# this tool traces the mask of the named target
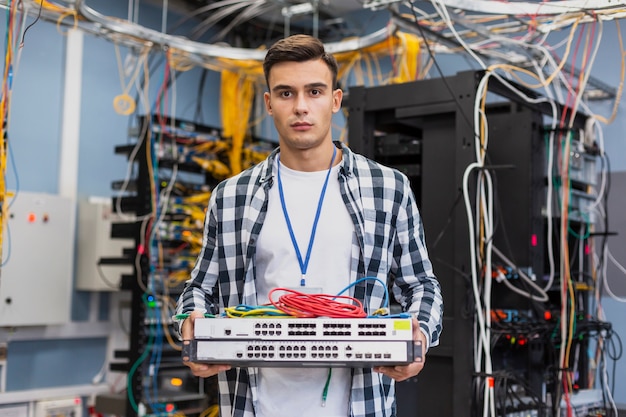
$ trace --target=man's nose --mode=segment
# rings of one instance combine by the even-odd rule
[[[298,95],[295,101],[294,106],[294,112],[298,114],[308,113],[308,103],[305,96],[301,95]]]

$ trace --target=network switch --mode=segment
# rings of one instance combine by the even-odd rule
[[[378,365],[403,365],[422,360],[422,345],[418,342],[414,342],[412,322],[410,318],[331,319],[327,318],[304,319],[300,318],[200,318],[195,320],[194,340],[186,340],[183,344],[183,360],[195,362],[214,363],[227,363],[235,366],[320,367],[370,367]]]
[[[421,344],[412,342],[400,341],[286,341],[237,340],[188,340],[183,342],[183,360],[192,362],[211,363],[224,363],[236,366],[277,367],[370,367],[380,365],[394,366],[399,365],[404,365],[422,360]]]
[[[205,318],[195,320],[194,334],[195,340],[220,339],[299,340],[382,340],[413,341],[412,326],[412,319],[406,318],[326,319],[320,318],[311,319],[293,318]]]

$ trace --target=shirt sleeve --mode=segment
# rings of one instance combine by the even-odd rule
[[[174,320],[179,337],[182,324],[185,316],[195,310],[205,313],[217,314],[217,294],[216,287],[219,268],[217,260],[217,225],[214,207],[216,203],[212,194],[204,223],[203,242],[201,251],[198,256],[194,267],[189,278],[186,282],[183,291],[177,300],[176,313]]]
[[[443,300],[439,283],[434,273],[425,242],[424,230],[421,218],[408,180],[403,175],[403,194],[404,198],[399,210],[396,224],[397,236],[394,251],[394,260],[396,264],[394,286],[394,294],[404,309],[416,317],[420,325],[420,329],[426,334],[427,344],[426,348],[438,345],[442,328]]]

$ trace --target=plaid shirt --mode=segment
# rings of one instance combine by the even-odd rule
[[[357,239],[352,249],[350,283],[362,277],[375,277],[384,281],[393,276],[393,293],[403,310],[414,313],[427,337],[429,346],[437,346],[442,328],[443,302],[438,281],[434,276],[425,245],[423,227],[408,179],[398,171],[381,165],[349,150],[346,146],[336,142],[336,146],[343,147],[343,157],[338,177],[343,200],[353,221]],[[277,154],[278,148],[265,161],[219,184],[213,191],[206,216],[203,247],[184,291],[178,300],[177,315],[199,310],[216,314],[224,307],[242,304],[257,305],[255,285],[255,259],[256,243],[265,218],[268,202],[268,190],[274,183],[273,162]],[[354,368],[352,372],[352,383],[349,409],[351,417],[391,417],[396,415],[394,380],[368,369]],[[233,368],[218,375],[220,396],[221,416],[252,417],[257,400],[257,368]],[[384,289],[374,280],[365,280],[352,288],[352,295],[363,302],[366,312],[371,313],[382,306],[384,301]]]

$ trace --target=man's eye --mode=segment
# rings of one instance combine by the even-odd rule
[[[320,95],[321,93],[321,91],[317,89],[313,89],[312,91],[311,89],[311,94],[314,95]]]
[[[291,96],[292,95],[290,91],[284,91],[280,93],[281,98],[282,97],[285,97],[286,98]]]

